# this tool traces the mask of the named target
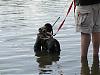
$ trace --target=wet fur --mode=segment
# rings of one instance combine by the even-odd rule
[[[52,37],[48,39],[43,39],[39,38],[43,35],[38,34],[37,37],[34,47],[34,51],[44,51],[42,50],[49,52],[55,52],[60,51],[60,45],[58,41],[57,39],[56,41],[56,39]]]

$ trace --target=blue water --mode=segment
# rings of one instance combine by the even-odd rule
[[[36,35],[38,32],[38,28],[42,26],[46,23],[48,22],[52,24],[53,24],[58,17],[60,17],[60,19],[55,25],[53,28],[55,33],[60,24],[63,20],[65,16],[69,6],[71,2],[70,0],[69,1],[65,0],[0,0],[0,75],[81,75],[81,71],[80,54],[80,33],[77,33],[75,30],[75,25],[73,9],[72,9],[65,22],[63,27],[62,28],[57,34],[54,38],[55,38],[59,41],[61,46],[61,50],[60,55],[56,56],[57,55],[52,55],[52,56],[48,54],[46,55],[37,56],[35,55],[33,47],[36,39]],[[89,55],[89,66],[93,65],[92,64],[92,49],[90,46]]]

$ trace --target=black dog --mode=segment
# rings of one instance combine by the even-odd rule
[[[37,37],[34,47],[34,51],[44,51],[42,50],[49,52],[55,52],[60,51],[60,45],[58,41],[54,38],[53,38],[52,34],[53,36],[53,32],[52,25],[48,23],[43,26],[44,27],[39,28],[39,34],[38,32]]]

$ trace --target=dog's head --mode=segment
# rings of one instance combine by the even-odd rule
[[[53,34],[53,32],[52,25],[50,23],[46,23],[43,27],[39,28],[39,33],[44,33],[49,32]]]
[[[49,23],[47,23],[44,25],[47,31],[48,32],[52,32],[53,28],[52,30],[52,25]]]

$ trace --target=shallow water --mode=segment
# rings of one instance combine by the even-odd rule
[[[81,70],[83,75],[85,75],[86,72],[83,70],[80,61],[80,34],[75,32],[75,24],[73,10],[71,12],[68,16],[62,28],[57,34],[55,37],[60,43],[61,47],[61,51],[60,54],[54,55],[49,54],[45,54],[43,53],[37,56],[36,55],[34,52],[33,47],[36,39],[36,35],[38,32],[38,28],[42,26],[46,23],[48,22],[52,24],[53,24],[58,17],[60,17],[60,19],[55,25],[53,28],[55,33],[60,24],[64,18],[66,14],[69,4],[70,6],[71,1],[63,0],[0,0],[0,75],[23,75],[27,74],[25,75],[81,75]],[[90,68],[92,64],[92,48],[90,47],[88,60],[89,64]],[[97,68],[94,70],[98,70]]]

